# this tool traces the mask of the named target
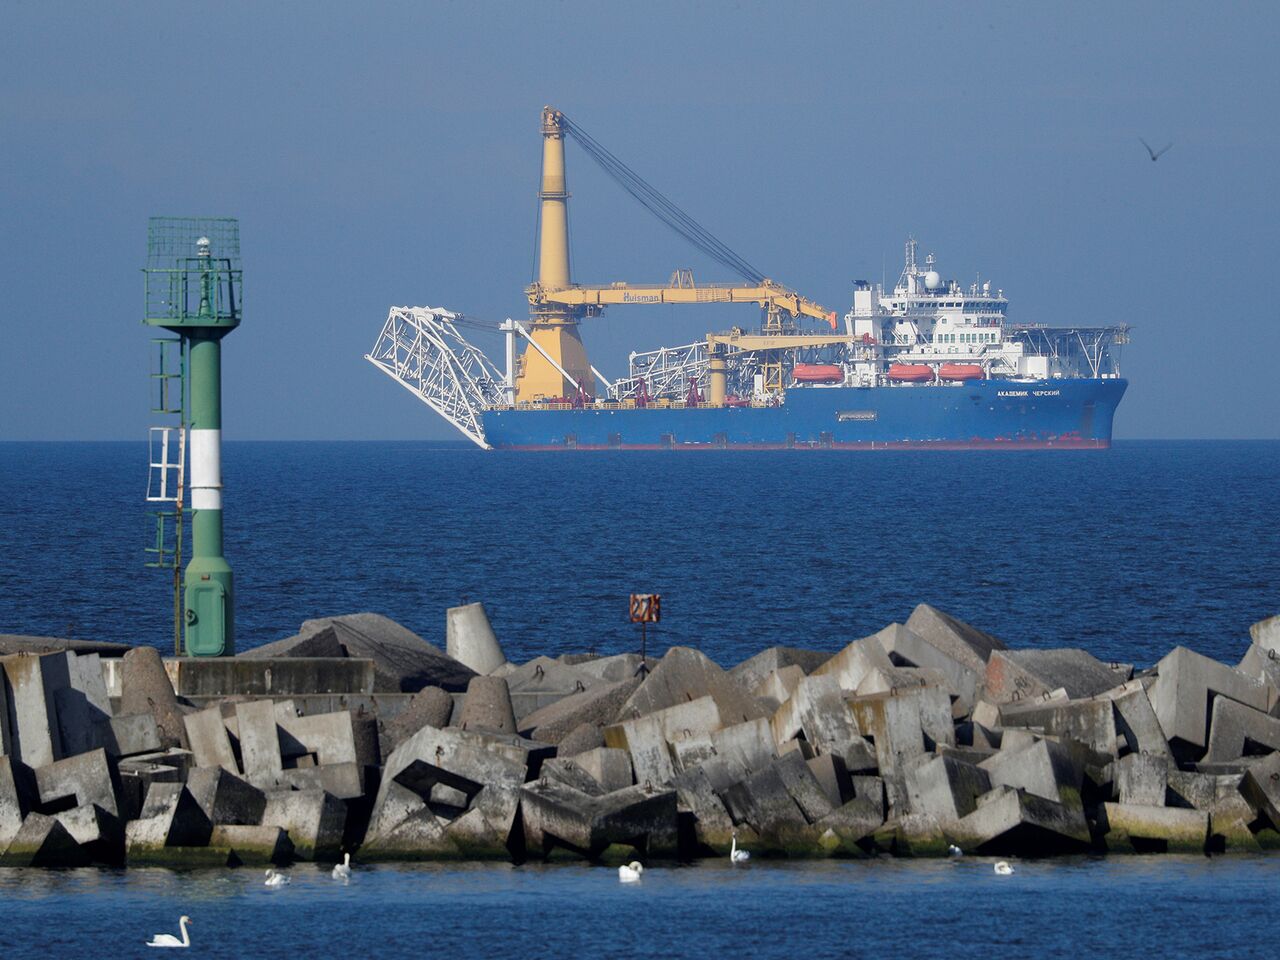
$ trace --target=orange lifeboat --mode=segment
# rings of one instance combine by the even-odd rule
[[[901,364],[895,363],[890,365],[888,375],[890,380],[898,382],[921,383],[934,381],[934,371],[930,366],[919,364]]]
[[[798,363],[793,366],[792,377],[795,383],[840,383],[843,379],[843,373],[839,365],[829,364],[812,364]]]
[[[940,379],[954,381],[963,381],[985,379],[982,367],[976,364],[966,364],[948,363],[941,366],[939,373]]]

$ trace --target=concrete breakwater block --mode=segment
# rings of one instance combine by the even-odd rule
[[[242,696],[263,697],[333,693],[369,694],[374,691],[376,678],[375,663],[372,659],[295,657],[265,659],[227,658],[174,658],[164,661],[172,690],[184,697],[209,697]]]
[[[1112,689],[1119,681],[1129,679],[1118,676],[1116,671],[1083,650],[1071,648],[1035,650],[994,650],[986,666],[984,692],[985,699],[998,704],[1037,698],[1061,687],[1071,699],[1088,698]]]
[[[635,655],[539,657],[480,675],[436,650],[421,660],[422,641],[388,620],[365,614],[312,622],[290,649],[339,654],[325,661],[283,655],[250,659],[249,673],[271,693],[177,697],[154,650],[122,661],[119,703],[103,679],[113,671],[95,656],[61,652],[4,659],[0,724],[0,862],[51,866],[89,862],[218,865],[337,859],[342,849],[366,859],[722,857],[734,840],[761,856],[942,856],[953,843],[969,853],[1032,856],[1081,851],[1261,851],[1280,846],[1280,673],[1256,636],[1236,669],[1178,648],[1150,670],[1100,663],[1079,650],[1012,651],[994,637],[931,608],[921,607],[909,618],[824,657],[796,648],[772,648],[727,672],[695,650],[673,647],[640,676]],[[367,693],[281,692],[278,676],[303,677],[323,661],[365,672]],[[465,680],[461,685],[379,693],[379,684],[413,684],[424,661]],[[164,726],[176,714],[181,737]]]
[[[461,708],[458,725],[462,730],[474,730],[497,734],[516,734],[516,721],[507,680],[501,677],[478,676],[471,679]]]
[[[412,631],[391,619],[376,613],[357,613],[304,621],[297,635],[242,653],[235,660],[269,659],[284,660],[325,655],[372,661],[374,677],[372,691],[377,692],[416,692],[428,686],[438,686],[448,691],[462,691],[476,671],[451,657]]]
[[[278,828],[288,834],[297,857],[304,860],[334,859],[341,849],[346,823],[346,803],[322,789],[272,791],[268,794],[260,826]]]
[[[1225,697],[1264,712],[1269,704],[1266,689],[1262,682],[1183,647],[1177,647],[1156,664],[1157,679],[1148,692],[1151,702],[1167,741],[1180,759],[1199,759],[1207,747],[1211,706],[1216,697]]]
[[[905,624],[906,628],[935,648],[980,675],[985,674],[986,664],[993,651],[1008,649],[1003,641],[923,602],[915,608]]]
[[[634,786],[593,796],[546,777],[522,787],[521,802],[527,849],[531,855],[547,857],[557,848],[565,848],[585,857],[596,859],[612,844],[631,846],[642,857],[674,856],[678,847],[677,796],[675,790],[655,790]]]
[[[182,711],[178,706],[175,690],[158,651],[151,647],[135,647],[125,654],[122,663],[120,713],[125,714],[151,713],[156,720],[162,746],[188,748]]]
[[[453,697],[440,687],[426,687],[413,695],[407,707],[400,713],[383,724],[380,740],[382,750],[387,754],[424,725],[443,729],[448,726],[454,707]]]
[[[831,658],[830,653],[782,646],[769,648],[739,663],[729,671],[729,675],[747,690],[753,690],[770,673],[788,668],[795,668],[802,676],[810,674]]]
[[[43,766],[65,756],[56,709],[56,699],[59,693],[71,689],[69,658],[65,652],[33,655],[21,653],[0,658],[3,675],[4,697],[7,708],[3,719],[5,752],[34,767]]]
[[[580,692],[573,693],[520,719],[519,728],[521,733],[537,740],[554,744],[558,743],[573,730],[584,723],[602,729],[616,721],[630,698],[642,683],[638,677],[614,682],[603,682]]]
[[[768,713],[743,686],[701,652],[685,647],[672,647],[627,701],[619,715],[624,718],[644,715],[708,695],[715,701],[722,721],[727,724],[764,717]]]
[[[489,674],[505,664],[507,660],[493,630],[483,604],[478,602],[447,609],[446,615],[446,649],[449,656],[481,675]]]

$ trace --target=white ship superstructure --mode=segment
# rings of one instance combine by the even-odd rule
[[[911,237],[906,242],[904,268],[891,293],[864,281],[855,282],[852,310],[844,317],[853,344],[847,361],[850,375],[846,385],[869,386],[908,382],[914,385],[972,379],[1009,379],[1118,378],[1119,347],[1127,341],[1127,327],[1050,327],[1038,324],[1011,324],[1007,319],[1008,302],[1002,289],[992,289],[991,281],[976,281],[967,287],[942,277],[931,253],[920,267],[917,261],[917,242]]]

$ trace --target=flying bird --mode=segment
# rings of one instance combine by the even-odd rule
[[[1173,143],[1171,142],[1159,150],[1154,150],[1143,138],[1138,137],[1146,149],[1152,162],[1156,161],[1172,147]]]

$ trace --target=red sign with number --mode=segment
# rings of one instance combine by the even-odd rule
[[[655,623],[660,621],[660,608],[661,596],[656,594],[631,594],[630,599],[630,621],[634,623]]]

